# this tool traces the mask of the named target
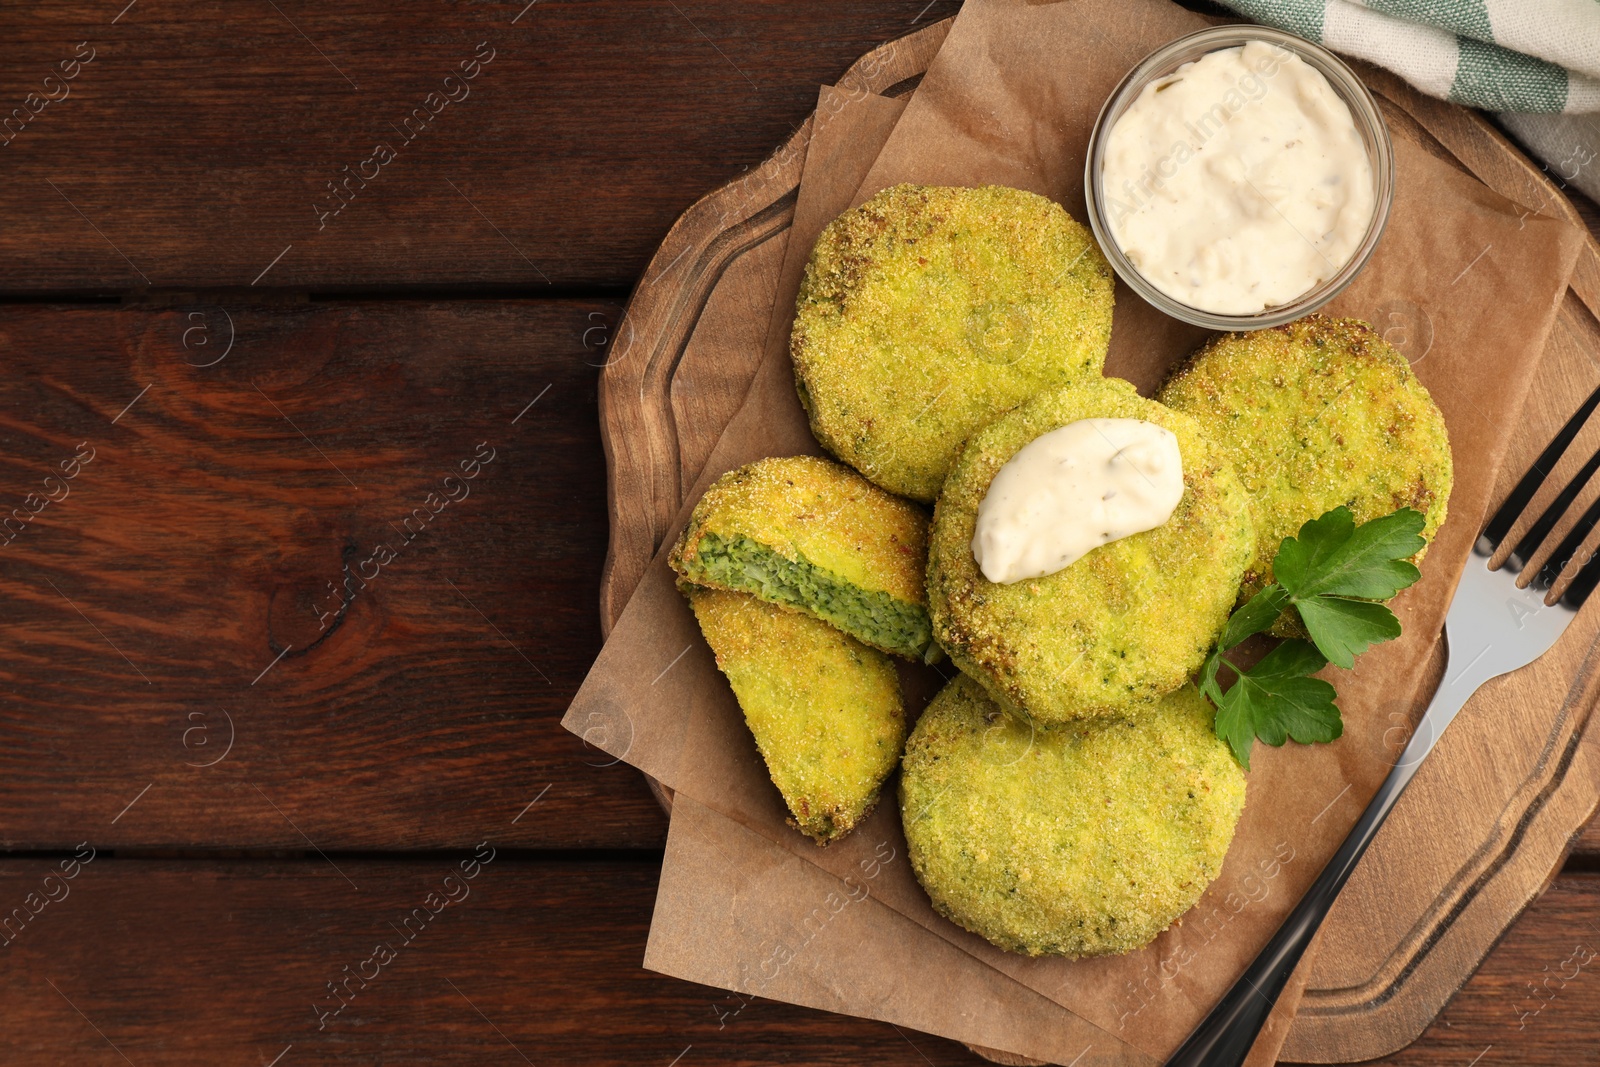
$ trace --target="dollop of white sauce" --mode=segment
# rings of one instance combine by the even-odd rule
[[[1188,306],[1217,314],[1252,314],[1296,299],[1339,271],[1360,247],[1375,209],[1372,164],[1351,113],[1324,76],[1287,48],[1257,41],[1207,54],[1146,86],[1109,131],[1103,165],[1104,210],[1113,237],[1129,261],[1160,291]]]
[[[1166,523],[1183,495],[1182,461],[1176,436],[1163,427],[1138,419],[1093,418],[1074,422],[1044,434],[1023,447],[997,472],[978,510],[972,549],[977,563],[988,581],[1005,584],[1048,575],[1068,566],[1096,547]]]

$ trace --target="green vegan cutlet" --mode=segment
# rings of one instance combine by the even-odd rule
[[[881,490],[851,470],[823,458],[802,456],[764,459],[724,474],[706,491],[670,556],[670,564],[684,580],[701,586],[745,592],[767,602],[813,615],[877,649],[918,660],[935,655],[924,591],[927,521],[920,509]]]
[[[1195,903],[1220,871],[1245,801],[1245,778],[1226,745],[1212,733],[1212,706],[1190,685],[1162,698],[1158,714],[1041,730],[1002,712],[973,680],[960,675],[934,699],[918,721],[905,751],[899,798],[911,866],[939,913],[1006,950],[1032,955],[1097,956],[1131,951],[1148,943]]]
[[[702,630],[734,692],[769,771],[791,813],[791,824],[822,845],[843,836],[871,811],[902,750],[907,730],[897,671],[889,657],[808,616],[765,603],[740,593],[690,587],[684,588]]]
[[[966,438],[994,417],[1035,393],[1100,375],[1110,341],[1114,284],[1109,266],[1088,231],[1051,200],[1026,191],[996,186],[969,188],[898,185],[841,215],[825,228],[811,254],[798,296],[791,346],[798,391],[816,437],[833,453],[891,492],[931,503]]]
[[[1159,393],[1161,402],[1192,417],[1228,456],[1250,496],[1258,543],[1240,595],[1242,602],[1274,579],[1270,565],[1282,540],[1295,534],[1303,524],[1342,504],[1350,509],[1357,525],[1409,506],[1425,514],[1424,538],[1430,541],[1444,521],[1453,480],[1452,457],[1442,414],[1403,358],[1363,321],[1312,316],[1276,328],[1218,336],[1181,366]],[[1294,632],[1299,619],[1285,620],[1275,632]]]
[[[1130,382],[1104,379],[1035,397],[974,434],[952,469],[937,505],[930,535],[928,599],[936,637],[958,667],[980,682],[1001,706],[1049,725],[1096,717],[1125,716],[1187,682],[1199,668],[1225,624],[1256,543],[1246,496],[1224,453],[1206,438],[1194,420],[1138,395]],[[1168,429],[1178,438],[1185,490],[1176,508],[1163,525],[1101,545],[1055,573],[1010,584],[990,583],[975,561],[972,546],[978,510],[997,472],[1022,448],[1048,431],[1088,418],[1137,418]]]

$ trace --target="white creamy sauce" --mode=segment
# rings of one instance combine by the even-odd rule
[[[1182,460],[1175,434],[1162,427],[1139,419],[1083,419],[1044,434],[1023,447],[998,471],[980,505],[972,547],[976,562],[989,582],[1008,584],[1047,575],[1065,568],[1096,547],[1164,524],[1183,496]]]
[[[1374,211],[1375,196],[1371,162],[1350,112],[1323,75],[1287,49],[1257,41],[1207,54],[1146,86],[1109,132],[1102,171],[1106,215],[1114,239],[1130,261],[1157,289],[1188,306],[1219,314],[1250,314],[1294,300],[1343,268],[1361,244]]]

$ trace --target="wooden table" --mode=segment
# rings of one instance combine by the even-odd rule
[[[104,0],[0,12],[0,296],[0,500],[14,517],[0,534],[0,672],[0,1063],[590,1063],[975,1063],[960,1045],[892,1027],[723,994],[641,969],[666,822],[641,778],[559,729],[558,720],[600,644],[596,598],[607,528],[594,382],[626,295],[665,229],[691,201],[764,157],[814,105],[816,88],[874,45],[955,10],[954,0],[898,0],[836,8],[790,1],[719,7],[688,0],[417,4]],[[1593,1063],[1600,1043],[1600,976],[1544,984],[1582,946],[1600,949],[1600,833],[1591,828],[1556,879],[1422,1040],[1389,1062],[1408,1065]]]

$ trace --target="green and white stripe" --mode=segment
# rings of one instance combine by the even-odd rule
[[[1295,32],[1339,52],[1389,69],[1426,94],[1493,111],[1571,113],[1600,112],[1600,3],[1595,0],[1221,0],[1227,6],[1248,17]]]

